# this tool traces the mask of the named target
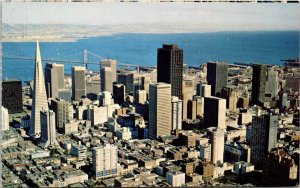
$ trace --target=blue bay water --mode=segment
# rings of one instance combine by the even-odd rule
[[[176,44],[184,50],[184,63],[193,66],[198,66],[211,60],[226,61],[230,63],[238,62],[247,63],[260,63],[282,65],[281,59],[294,58],[299,57],[299,32],[295,31],[275,31],[273,32],[226,32],[204,33],[168,34],[118,34],[110,36],[105,36],[93,37],[79,40],[75,42],[41,42],[40,46],[43,59],[55,59],[62,60],[83,61],[83,51],[86,49],[105,58],[109,57],[122,63],[137,64],[147,66],[156,66],[157,47],[159,48],[165,43],[172,44]],[[32,80],[34,73],[34,61],[15,60],[3,59],[3,79],[8,78],[15,78],[24,81]],[[3,44],[3,57],[18,56],[34,58],[35,54],[35,43],[31,42],[8,42]],[[71,68],[74,64],[65,63],[65,73],[71,73]],[[88,55],[88,61],[95,62],[99,62],[99,58]],[[99,65],[88,65],[91,70],[99,70]]]

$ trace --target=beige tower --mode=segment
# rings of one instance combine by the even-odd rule
[[[166,136],[171,134],[172,125],[171,114],[172,110],[171,95],[171,84],[161,83],[158,83],[154,84],[150,84],[150,86],[149,91],[150,89],[149,98],[149,137],[154,139],[158,137],[159,136]]]
[[[44,110],[48,110],[48,106],[46,93],[45,84],[42,66],[40,50],[39,46],[39,42],[37,40],[36,49],[35,65],[34,84],[33,90],[32,107],[31,123],[30,128],[29,135],[35,139],[40,137],[41,131],[40,111],[41,111],[43,107]]]
[[[103,178],[111,177],[112,176],[116,176],[118,171],[117,170],[118,154],[116,145],[106,143],[102,146],[96,147],[94,147],[92,152],[93,162],[93,170],[95,173],[95,175],[96,179]]]

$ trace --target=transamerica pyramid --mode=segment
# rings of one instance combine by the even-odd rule
[[[48,110],[48,105],[45,87],[42,64],[39,43],[37,40],[36,47],[35,67],[34,78],[33,94],[32,103],[32,107],[31,122],[30,126],[29,135],[35,139],[40,137],[41,133],[41,128],[40,113],[42,109]]]

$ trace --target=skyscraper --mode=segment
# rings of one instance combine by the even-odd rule
[[[48,110],[48,105],[46,93],[45,84],[43,73],[41,58],[40,49],[38,41],[37,40],[36,49],[35,65],[34,82],[33,90],[32,107],[31,124],[29,132],[29,135],[35,139],[40,137],[41,131],[41,123],[40,112],[43,108],[44,110]]]
[[[197,95],[199,96],[206,97],[210,97],[211,95],[211,85],[200,83],[198,84],[197,85]]]
[[[48,63],[46,63],[45,70],[45,80],[47,96],[49,98],[57,98],[59,93],[60,88],[61,89],[64,89],[64,66],[63,64],[59,64],[53,63],[54,64]]]
[[[2,105],[7,109],[10,114],[19,113],[23,111],[22,91],[22,84],[20,80],[6,80],[2,81]]]
[[[117,75],[116,73],[117,69],[116,67],[117,61],[112,59],[105,59],[100,62],[101,64],[101,68],[107,67],[111,68],[111,72],[112,74],[111,78],[112,82],[113,83],[117,81]]]
[[[257,65],[253,65],[252,86],[252,94],[251,98],[252,104],[256,104],[263,103],[265,100],[265,91],[266,83],[267,67],[264,65],[259,65],[255,64]]]
[[[254,116],[252,121],[251,136],[250,144],[251,150],[251,163],[255,165],[255,168],[259,169],[263,168],[262,167],[263,160],[265,156],[271,149],[276,147],[277,139],[278,116],[279,115],[269,114],[264,114],[266,115],[258,116]]]
[[[4,131],[9,130],[9,116],[8,111],[3,105],[1,108],[1,118],[2,116],[1,121],[1,131]]]
[[[217,164],[218,162],[223,163],[224,153],[224,136],[225,134],[224,130],[221,129],[216,127],[210,127],[208,128],[207,129],[207,133],[209,140],[210,145],[211,143],[211,159],[214,164]]]
[[[278,94],[278,72],[274,70],[270,69],[272,70],[268,70],[267,75],[267,76],[266,93],[270,93],[272,97],[276,97]]]
[[[157,59],[157,82],[162,82],[167,83],[172,85],[172,96],[176,96],[180,99],[182,99],[182,91],[183,69],[183,50],[181,49],[176,45],[163,44],[163,48],[159,48],[158,50]]]
[[[118,171],[117,170],[118,154],[117,150],[117,146],[106,143],[105,144],[104,146],[94,147],[92,152],[93,162],[93,170],[95,173],[95,175],[96,179],[100,178],[104,178],[114,176],[116,176]]]
[[[56,126],[58,129],[62,129],[64,128],[64,124],[70,121],[73,117],[73,108],[71,104],[66,101],[62,99],[52,99],[51,102],[50,109],[54,111],[55,115],[55,121]]]
[[[182,94],[183,106],[183,119],[187,119],[187,112],[188,100],[192,100],[194,95],[195,95],[194,88],[195,90],[194,83],[194,79],[192,78],[185,78],[183,81],[183,90]]]
[[[113,93],[114,103],[121,104],[123,104],[125,100],[125,86],[122,84],[114,84],[113,87]]]
[[[216,127],[227,130],[226,129],[226,100],[221,98],[215,97],[205,97],[204,100],[204,126],[207,127]]]
[[[128,72],[126,73],[121,73],[117,75],[117,81],[119,84],[123,84],[125,87],[125,91],[126,93],[130,93],[133,92],[134,78],[134,74],[132,73],[128,73]]]
[[[182,100],[181,100],[177,97],[176,96],[172,96],[171,100],[172,106],[172,130],[181,130],[182,128]]]
[[[215,96],[219,96],[222,88],[227,86],[228,68],[228,64],[224,62],[208,62],[207,65],[207,81],[210,86],[211,84],[211,95]]]
[[[149,91],[150,91],[149,96],[149,137],[153,139],[155,139],[159,136],[166,136],[171,134],[172,125],[171,114],[172,107],[171,106],[171,84],[163,83],[159,82],[161,83],[150,84]]]
[[[80,66],[73,66],[72,69],[72,100],[77,100],[81,99],[81,97],[86,95],[86,89],[85,72],[85,68]]]
[[[101,91],[106,91],[113,92],[113,73],[111,68],[109,67],[103,67],[100,72],[101,78]]]
[[[56,135],[55,120],[55,113],[51,110],[43,110],[40,112],[41,116],[41,137],[40,144],[45,148],[49,147],[50,146],[54,147],[59,146],[59,145],[56,139]]]

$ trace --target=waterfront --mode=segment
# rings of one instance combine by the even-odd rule
[[[83,51],[86,49],[99,55],[105,58],[109,57],[122,63],[137,64],[147,66],[156,66],[157,50],[163,43],[176,43],[184,49],[184,63],[193,66],[198,66],[209,61],[225,61],[231,63],[237,62],[250,63],[254,62],[267,64],[282,65],[281,59],[296,58],[299,54],[299,32],[295,31],[275,31],[271,32],[226,32],[204,33],[165,34],[128,34],[128,33],[105,36],[93,37],[72,42],[41,42],[42,59],[55,59],[64,60],[83,61]],[[34,61],[24,61],[3,59],[3,78],[16,78],[25,81],[33,79],[33,75]],[[35,52],[35,44],[31,42],[10,42],[8,43],[3,43],[3,57],[14,56],[18,56],[34,58]],[[75,64],[65,64],[65,73],[70,73],[71,67]],[[88,60],[94,62],[98,62],[99,58],[88,56]],[[89,68],[98,70],[98,65],[90,65]]]

